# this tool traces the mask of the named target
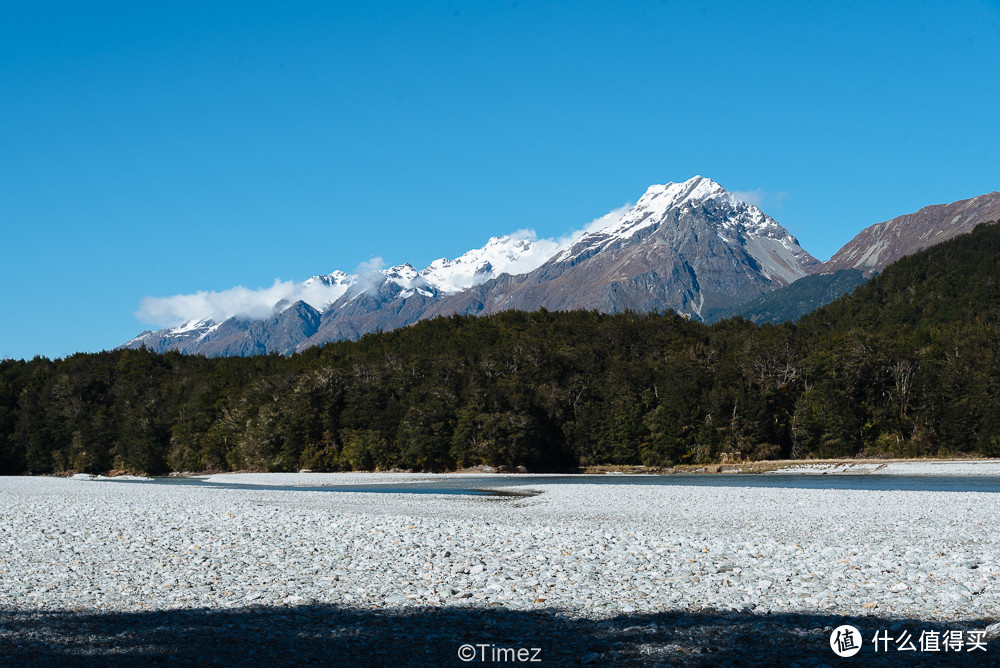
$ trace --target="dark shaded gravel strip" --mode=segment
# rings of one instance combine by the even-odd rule
[[[233,610],[188,609],[132,613],[58,612],[0,610],[0,666],[220,665],[225,666],[280,665],[431,666],[487,665],[714,666],[796,665],[800,666],[879,665],[927,666],[950,665],[1000,665],[1000,639],[989,639],[986,652],[900,652],[891,644],[888,653],[875,653],[870,639],[879,629],[887,629],[895,637],[908,630],[916,640],[922,629],[942,631],[982,629],[997,620],[989,619],[951,623],[869,617],[860,619],[831,615],[809,614],[760,615],[703,610],[626,615],[607,620],[566,617],[556,610],[517,611],[500,608],[443,608],[376,610],[327,606],[255,607]],[[859,627],[866,642],[861,652],[850,660],[835,656],[829,646],[830,631],[843,623]],[[521,655],[537,657],[541,662],[521,661],[493,650],[501,648],[541,648]],[[484,644],[469,662],[459,661],[458,650],[462,644]]]

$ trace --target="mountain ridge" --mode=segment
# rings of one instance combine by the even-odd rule
[[[1000,192],[943,205],[936,205],[866,228],[826,262],[816,261],[780,223],[708,178],[696,176],[686,181],[652,186],[621,215],[607,216],[606,224],[557,241],[536,239],[526,232],[491,237],[483,247],[465,252],[452,260],[441,258],[418,270],[408,263],[351,274],[339,271],[306,279],[300,291],[304,298],[279,301],[268,318],[229,317],[221,320],[201,318],[176,327],[144,332],[122,346],[214,355],[286,354],[334,340],[357,338],[370,331],[396,329],[427,318],[457,314],[488,314],[508,309],[593,310],[604,312],[673,310],[695,320],[735,313],[806,276],[859,268],[867,276],[885,266],[889,258],[905,255],[909,249],[950,238],[991,216],[1000,218]],[[802,299],[799,307],[820,306],[836,296],[836,288],[827,297]]]

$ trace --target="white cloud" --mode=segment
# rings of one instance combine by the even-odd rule
[[[763,210],[767,207],[776,210],[780,211],[782,207],[783,202],[788,196],[787,192],[766,192],[762,188],[758,188],[750,191],[728,191],[734,196],[745,203],[753,205]]]
[[[581,229],[575,230],[555,240],[558,245],[558,250],[569,248],[571,246],[584,235],[599,231],[616,223],[632,208],[633,204],[626,203],[620,207],[613,210],[602,216],[595,219],[584,225]]]
[[[184,294],[165,297],[144,297],[135,315],[140,321],[163,327],[174,327],[190,321],[211,319],[217,323],[232,317],[241,317],[249,319],[265,319],[273,314],[275,305],[282,300],[292,304],[300,299],[320,310],[345,292],[347,288],[345,284],[329,285],[315,281],[296,282],[276,280],[271,287],[251,289],[242,286],[220,291],[199,291],[193,294]]]
[[[760,188],[750,191],[729,191],[732,195],[741,201],[761,208],[764,202],[764,191]]]
[[[384,280],[384,276],[381,272],[385,267],[385,261],[379,256],[377,256],[359,264],[354,273],[356,277],[356,284],[362,292],[370,294],[376,291]]]
[[[529,249],[519,254],[517,261],[506,263],[501,267],[494,263],[497,273],[506,273],[516,275],[531,272],[553,257],[560,251],[570,247],[584,235],[601,230],[618,222],[625,213],[631,208],[632,204],[626,204],[598,218],[591,221],[579,229],[557,238],[538,238],[537,234],[534,229],[527,228],[514,231],[509,236],[516,239],[528,238],[532,242]]]
[[[295,285],[283,299],[291,303],[301,300],[317,309],[322,310],[342,295],[348,288],[348,284],[328,285],[319,281],[308,280],[303,283]]]
[[[542,265],[556,253],[560,248],[558,239],[539,238],[534,230],[529,228],[515,231],[510,236],[517,239],[526,238],[531,240],[531,245],[527,250],[519,254],[516,261],[509,263],[502,267],[502,271],[512,275],[516,275],[530,272]]]
[[[583,233],[589,233],[598,231],[616,223],[632,208],[633,204],[627,203],[613,210],[603,216],[595,219],[583,227]]]

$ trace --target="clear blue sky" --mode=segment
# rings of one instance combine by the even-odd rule
[[[491,236],[531,227],[541,236],[558,236],[638,197],[651,184],[707,175],[731,190],[758,191],[765,210],[793,232],[807,250],[824,260],[865,226],[923,207],[1000,190],[1000,2],[542,2],[322,2],[0,3],[0,180],[2,357],[59,356],[114,347],[147,327],[133,316],[142,297],[259,286],[354,267],[373,256],[417,266],[482,245]]]

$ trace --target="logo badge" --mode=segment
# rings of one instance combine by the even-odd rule
[[[830,645],[835,654],[841,657],[852,657],[860,651],[862,644],[862,637],[860,632],[856,627],[849,625],[843,625],[838,627],[831,633],[830,640]]]

